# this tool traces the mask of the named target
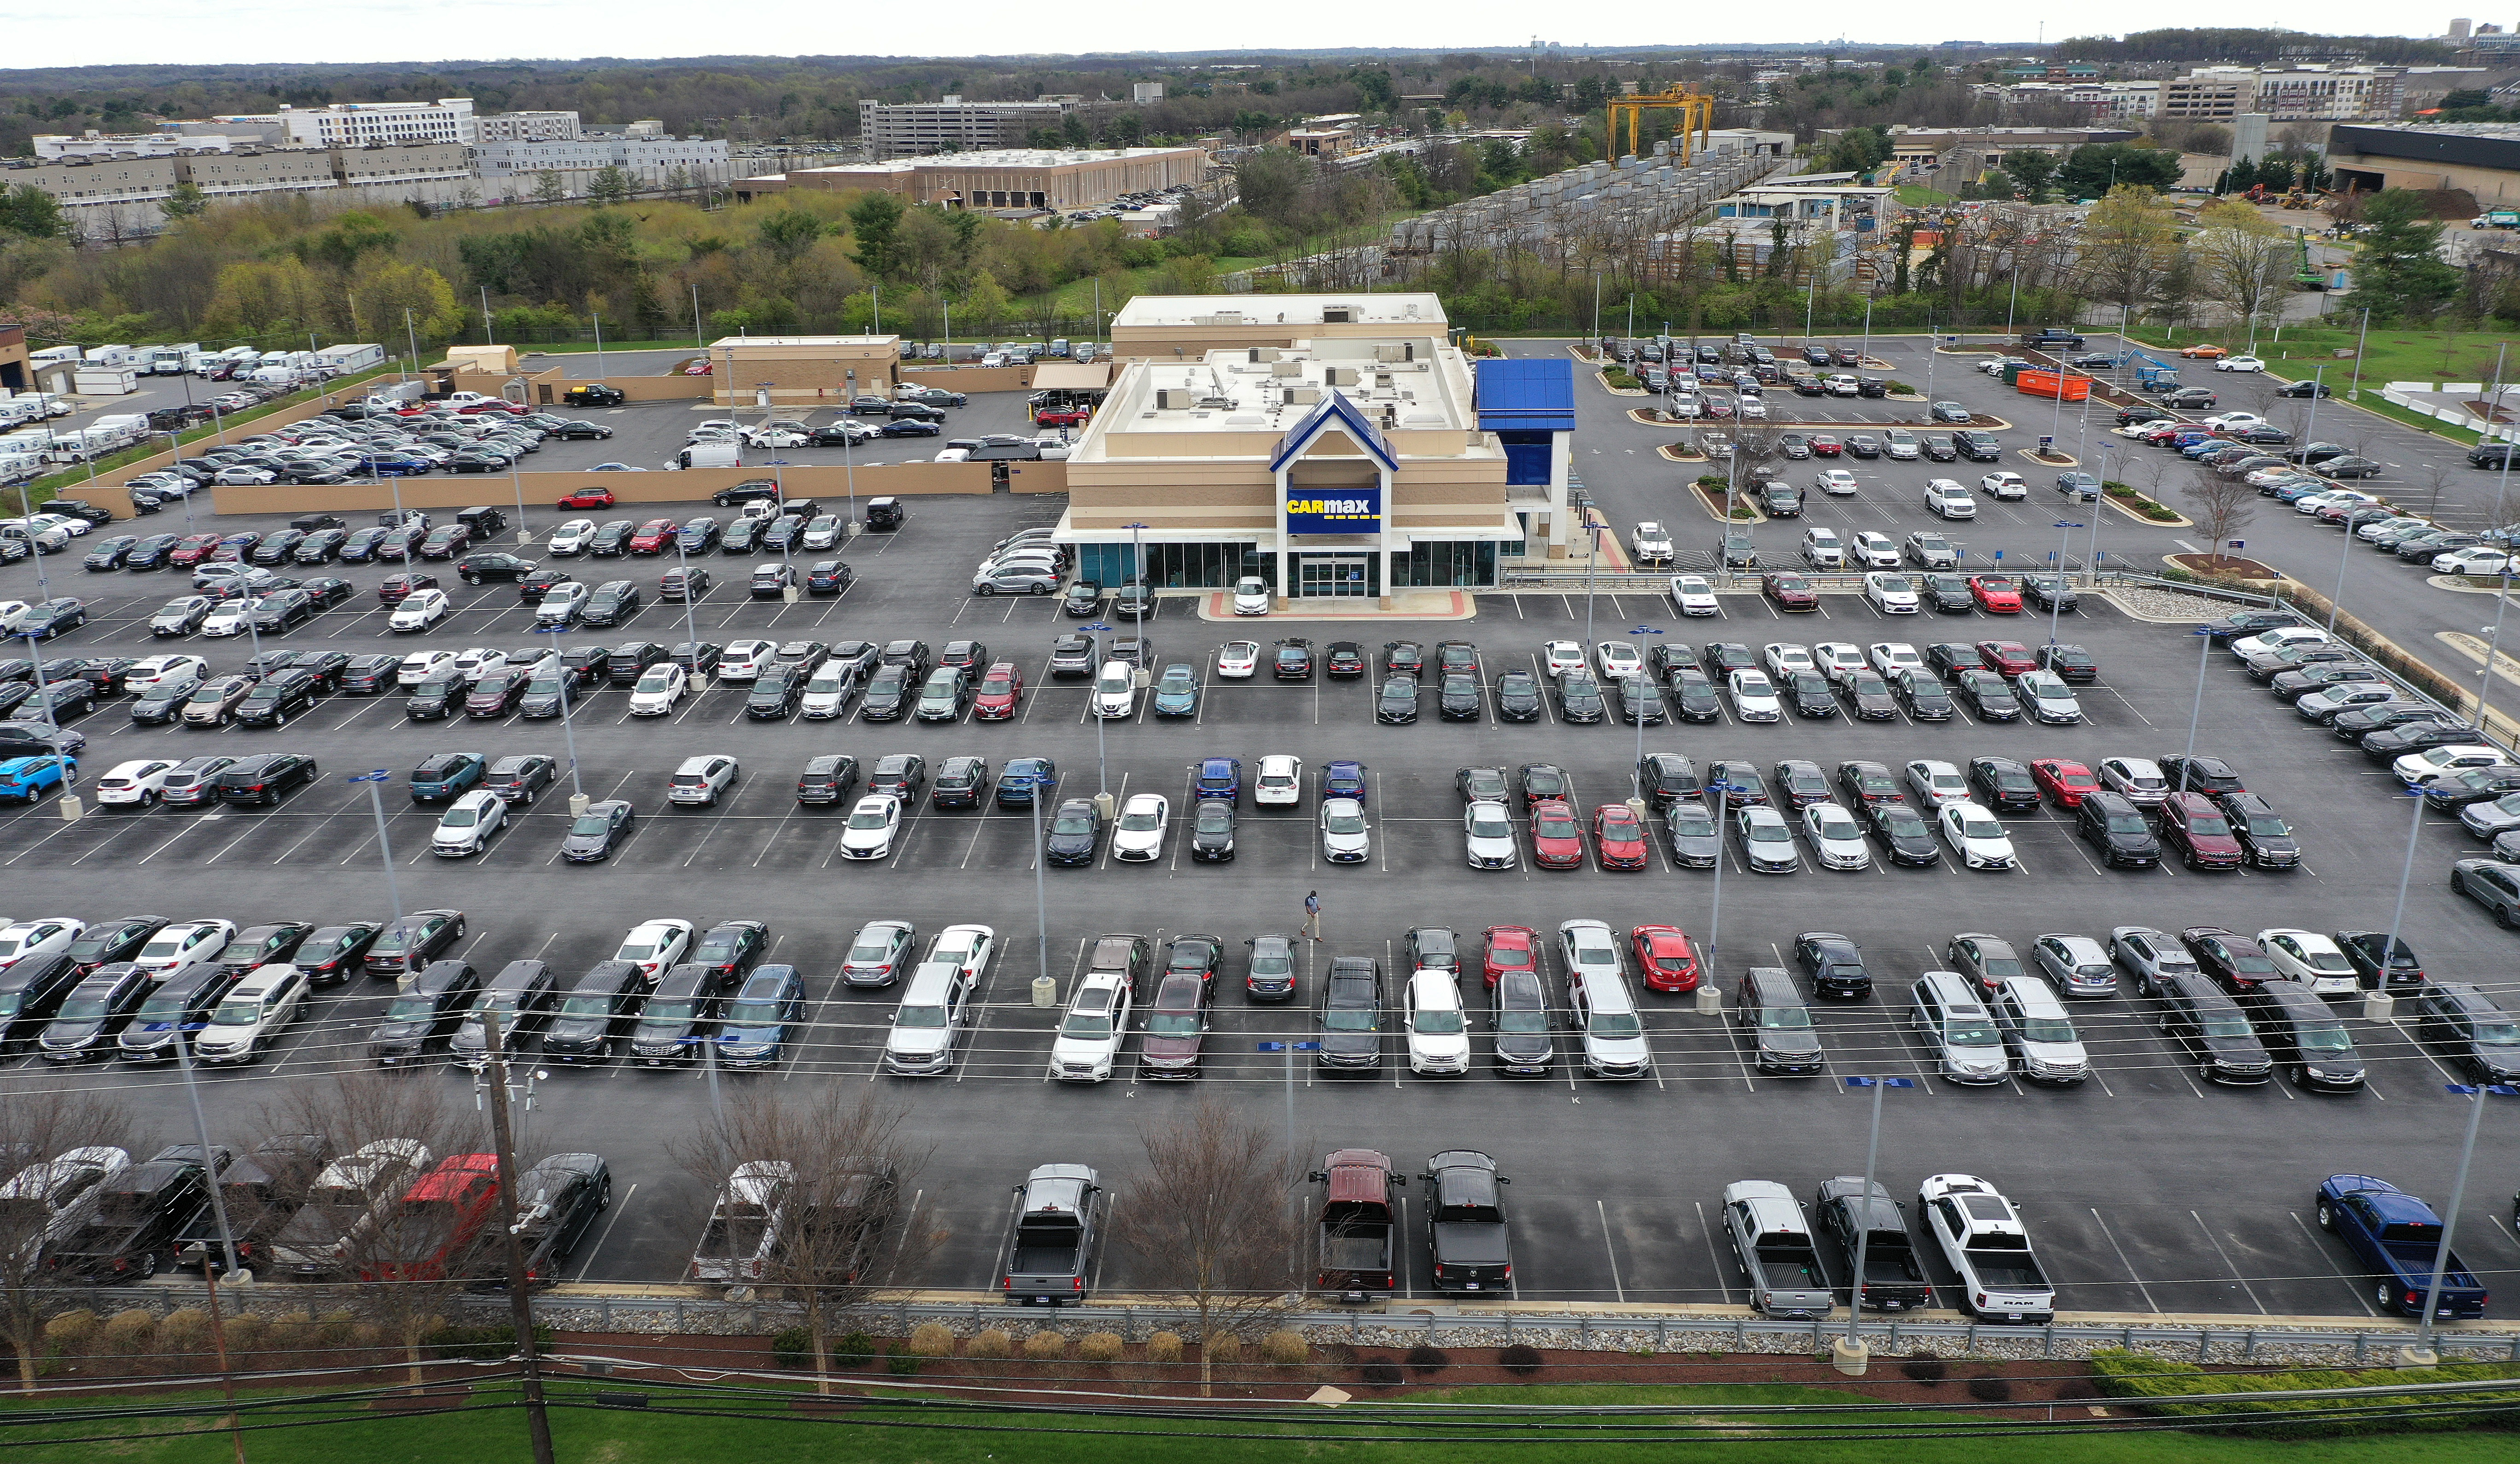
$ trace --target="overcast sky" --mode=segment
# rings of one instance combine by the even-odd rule
[[[1498,52],[1526,45],[1535,21],[1575,20],[1590,29],[1542,30],[1542,39],[1576,45],[1851,41],[1928,44],[1950,39],[2026,42],[2037,38],[2042,12],[2000,0],[1959,0],[1931,7],[1851,6],[1824,22],[1844,31],[1811,28],[1821,17],[1780,8],[1600,7],[1584,19],[1504,0],[1399,0],[1359,10],[1093,0],[1061,6],[1031,0],[967,0],[942,8],[852,7],[765,0],[724,11],[680,0],[588,0],[340,3],[337,0],[86,0],[70,6],[30,6],[8,23],[13,67],[119,64],[389,62],[604,54],[642,58],[728,54],[856,54],[916,44],[966,54],[1066,53],[1120,50],[1203,50],[1249,46],[1438,46]],[[2455,10],[2384,11],[2337,0],[2295,0],[2281,8],[2193,5],[2165,0],[2128,0],[2096,12],[2048,12],[2047,40],[2102,22],[2114,33],[2164,26],[2282,24],[2309,32],[2441,34]]]

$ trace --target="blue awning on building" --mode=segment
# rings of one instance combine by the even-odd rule
[[[1479,428],[1491,431],[1573,431],[1575,421],[1572,359],[1529,358],[1501,358],[1476,361],[1475,393]]]

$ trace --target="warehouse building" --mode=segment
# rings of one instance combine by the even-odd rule
[[[1219,327],[1210,301],[1171,301],[1178,345],[1125,359],[1103,406],[1071,449],[1066,465],[1069,505],[1057,536],[1077,548],[1080,574],[1113,584],[1140,568],[1157,590],[1226,588],[1242,576],[1260,576],[1284,599],[1350,599],[1386,605],[1398,590],[1494,587],[1507,565],[1562,555],[1569,529],[1566,493],[1573,415],[1571,363],[1556,360],[1472,362],[1451,343],[1441,312],[1422,308],[1413,321],[1383,320],[1372,334],[1298,334],[1283,345],[1205,345]],[[1329,315],[1328,326],[1348,325],[1333,302],[1290,296],[1296,315]],[[1138,324],[1143,348],[1163,326],[1143,317]]]
[[[1003,212],[1064,211],[1098,206],[1120,197],[1198,184],[1206,178],[1208,155],[1198,148],[1134,148],[1103,150],[1011,150],[953,154],[790,171],[777,177],[738,180],[734,190],[741,200],[802,188],[831,192],[880,191],[896,194],[908,202]]]
[[[898,377],[900,336],[884,334],[860,336],[811,335],[723,337],[707,346],[716,404],[726,407],[795,406],[845,406],[857,393],[869,391],[889,395]]]
[[[1239,294],[1198,296],[1136,295],[1112,317],[1108,333],[1113,356],[1123,359],[1138,357],[1176,359],[1220,349],[1291,348],[1299,339],[1394,338],[1431,334],[1442,339],[1449,333],[1439,295],[1424,293],[1361,293],[1349,295]]]
[[[2464,190],[2486,207],[2508,207],[2520,202],[2520,123],[2443,123],[2417,126],[2338,125],[2329,129],[2326,153],[2335,190],[2373,191],[2388,188],[2423,190]]]

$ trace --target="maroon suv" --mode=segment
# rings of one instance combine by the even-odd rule
[[[2245,862],[2244,852],[2223,809],[2200,792],[2173,792],[2161,806],[2160,839],[2168,850],[2179,852],[2188,869],[2240,869]]]

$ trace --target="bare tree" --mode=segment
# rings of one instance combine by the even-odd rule
[[[2416,473],[2426,492],[2425,517],[2430,518],[2436,515],[2448,485],[2455,475],[2450,466],[2438,463],[2421,465]]]
[[[8,1117],[0,1132],[0,1322],[15,1353],[22,1391],[34,1393],[46,1320],[45,1241],[57,1224],[92,1187],[131,1159],[140,1141],[129,1113],[117,1101],[91,1091],[49,1087],[30,1082],[0,1087],[0,1113]]]
[[[2192,246],[2202,268],[2208,293],[2228,307],[2243,324],[2256,320],[2272,300],[2279,300],[2291,278],[2298,249],[2292,238],[2245,203],[2234,200],[2208,206],[2199,216],[2204,227],[2194,236]]]
[[[1296,1158],[1263,1129],[1240,1121],[1224,1101],[1208,1094],[1165,1122],[1141,1128],[1148,1172],[1129,1186],[1118,1208],[1114,1232],[1139,1258],[1141,1290],[1170,1298],[1194,1313],[1201,1344],[1201,1392],[1212,1388],[1208,1342],[1223,1336],[1244,1337],[1265,1330],[1289,1310],[1300,1294],[1296,1258],[1301,1226],[1290,1193],[1302,1170]]]
[[[425,1346],[456,1296],[476,1276],[495,1214],[496,1167],[484,1115],[457,1102],[447,1086],[405,1074],[352,1068],[290,1093],[265,1113],[266,1131],[278,1135],[314,1135],[363,1181],[348,1189],[317,1189],[324,1172],[300,1173],[294,1181],[309,1187],[294,1196],[297,1244],[329,1247],[349,1303],[401,1348],[414,1389],[424,1386]]]
[[[694,1134],[669,1144],[669,1152],[711,1197],[719,1195],[742,1166],[776,1179],[762,1194],[768,1202],[746,1234],[747,1275],[798,1305],[811,1344],[819,1392],[831,1392],[831,1340],[856,1316],[908,1291],[948,1232],[923,1217],[901,1210],[933,1149],[901,1134],[907,1107],[882,1101],[870,1091],[845,1099],[834,1086],[810,1095],[775,1088],[747,1089],[727,1100],[722,1117],[712,1117]],[[717,1238],[704,1230],[703,1245]]]
[[[2220,567],[2226,557],[2224,551],[2228,541],[2254,518],[2259,500],[2257,490],[2239,477],[2227,477],[2215,472],[2199,471],[2182,492],[2197,521],[2209,538],[2209,567]]]

